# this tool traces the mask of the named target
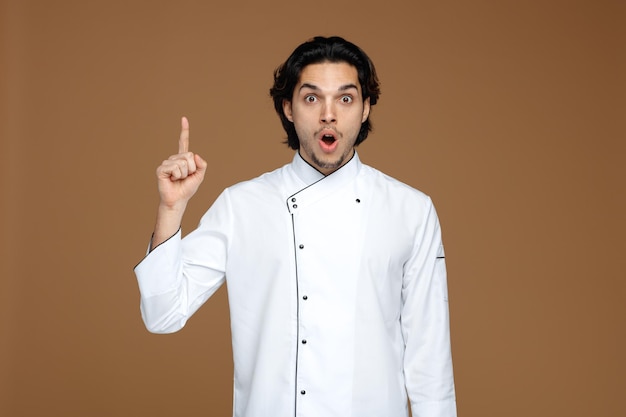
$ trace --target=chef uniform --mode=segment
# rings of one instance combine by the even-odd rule
[[[449,319],[445,263],[439,223],[430,197],[364,164],[356,153],[348,163],[326,177],[296,154],[291,164],[226,189],[202,218],[199,227],[181,240],[181,231],[150,252],[135,269],[140,289],[142,317],[149,331],[159,333],[179,331],[198,308],[226,281],[230,307],[234,368],[234,417],[408,417],[407,393],[414,417],[454,417],[456,412],[449,332]]]

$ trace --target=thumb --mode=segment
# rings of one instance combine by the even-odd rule
[[[198,154],[194,154],[194,160],[196,165],[197,171],[203,175],[204,175],[208,165],[206,161],[199,156]]]

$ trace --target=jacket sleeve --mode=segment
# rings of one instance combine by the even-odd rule
[[[403,305],[401,315],[402,330],[405,342],[404,374],[406,387],[414,417],[456,417],[456,405],[451,352],[447,283],[445,257],[438,218],[432,201],[428,198],[424,217],[415,231],[416,239],[411,258],[405,265],[402,294]]]
[[[137,279],[140,292],[140,310],[146,328],[152,333],[170,333],[180,330],[201,305],[209,299],[225,281],[225,274],[229,237],[232,226],[230,205],[227,191],[224,191],[203,217],[198,228],[182,239],[181,229],[172,237],[151,251],[134,269]]]

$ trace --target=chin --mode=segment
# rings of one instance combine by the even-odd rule
[[[344,157],[339,157],[339,158],[332,160],[321,160],[319,159],[315,161],[317,166],[322,169],[327,170],[334,170],[338,168],[342,165],[344,161]]]

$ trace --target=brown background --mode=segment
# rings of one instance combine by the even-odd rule
[[[280,166],[292,158],[268,95],[272,71],[298,44],[316,34],[344,36],[362,46],[376,62],[383,88],[382,100],[373,110],[374,133],[359,150],[366,162],[432,195],[443,225],[447,254],[458,406],[460,416],[625,416],[625,269],[626,10],[623,1],[321,1],[176,1],[12,1],[0,2],[1,148],[0,416],[228,416],[231,409],[232,364],[225,292],[223,288],[177,335],[150,335],[143,327],[138,310],[138,291],[132,269],[141,258],[151,231],[157,198],[153,171],[162,159],[176,151],[180,115],[190,117],[192,148],[211,162],[209,177],[191,205],[184,226],[188,232],[222,188]]]

